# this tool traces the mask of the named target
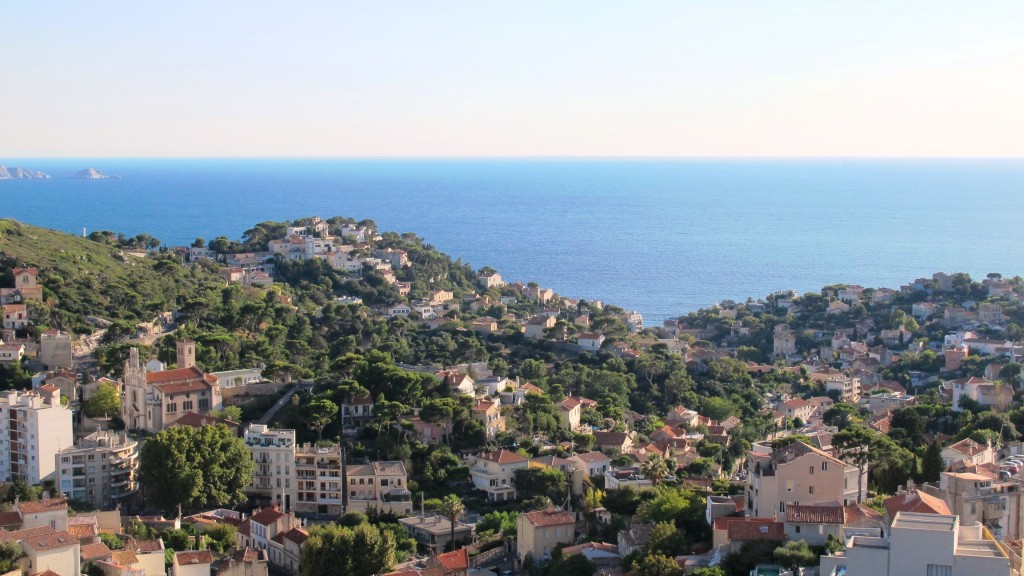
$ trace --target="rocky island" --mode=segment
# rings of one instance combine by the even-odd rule
[[[49,179],[52,177],[45,173],[38,171],[33,171],[22,168],[14,167],[8,168],[0,164],[0,180],[19,179]]]
[[[92,180],[101,180],[115,178],[106,174],[105,174],[94,168],[86,168],[75,173],[72,177],[73,179]]]

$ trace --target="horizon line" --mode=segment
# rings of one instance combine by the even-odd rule
[[[198,156],[181,155],[123,156],[110,155],[94,156],[2,156],[10,160],[436,160],[653,160],[868,160],[1024,160],[1024,155],[890,155],[884,156],[866,155],[292,155],[220,155]],[[5,161],[0,158],[0,165]]]

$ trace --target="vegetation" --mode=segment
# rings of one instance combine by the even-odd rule
[[[84,408],[85,414],[91,418],[104,417],[112,417],[120,414],[121,406],[121,399],[120,394],[117,388],[110,384],[105,382],[100,382],[92,396],[84,404]]]
[[[140,456],[140,477],[152,502],[165,510],[171,510],[180,505],[184,510],[189,511],[212,507],[230,507],[245,499],[243,489],[250,481],[254,467],[250,452],[241,439],[234,436],[225,425],[197,428],[182,426],[167,428],[144,442]]]
[[[388,572],[394,567],[398,550],[394,532],[367,523],[351,527],[345,527],[337,524],[317,525],[310,528],[310,534],[302,550],[301,569],[302,576],[370,576]]]

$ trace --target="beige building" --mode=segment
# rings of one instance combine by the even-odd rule
[[[548,510],[528,512],[519,515],[517,522],[517,555],[522,562],[530,555],[535,562],[550,559],[552,550],[559,544],[573,544],[575,537],[575,519],[573,515],[559,509],[553,508]]]
[[[470,474],[474,487],[487,493],[488,499],[492,501],[514,500],[516,496],[514,477],[515,470],[528,468],[529,459],[517,453],[502,449],[496,452],[485,453],[475,457],[471,457],[470,468]]]
[[[558,404],[559,416],[562,427],[573,432],[580,430],[581,420],[582,406],[579,398],[570,396]]]
[[[212,553],[208,550],[202,550],[198,551],[190,551],[176,552],[173,557],[171,573],[171,576],[210,576],[213,559]]]
[[[404,463],[400,460],[374,462],[363,465],[347,465],[348,511],[356,511],[363,512],[372,509],[404,515],[410,514],[412,509],[411,493],[408,489],[408,478]]]
[[[758,517],[772,517],[780,521],[785,520],[787,504],[810,505],[846,505],[860,502],[865,498],[868,485],[866,468],[859,484],[857,466],[847,464],[825,452],[798,441],[774,450],[766,443],[756,443],[747,460],[748,479],[746,494],[748,515]]]
[[[860,379],[855,377],[839,374],[827,376],[824,382],[825,392],[838,392],[840,396],[840,401],[854,404],[859,402],[861,394],[861,386]]]
[[[40,360],[48,369],[69,368],[73,367],[72,339],[69,333],[50,328],[40,336]],[[76,398],[71,397],[73,401]]]
[[[407,528],[411,537],[433,552],[442,552],[451,540],[452,526],[448,519],[438,515],[429,516],[419,515],[399,519],[399,523]],[[456,542],[467,542],[473,539],[473,527],[469,525],[456,521],[454,534]]]
[[[961,523],[968,525],[977,522],[990,531],[996,539],[1008,542],[1021,538],[1024,507],[1024,494],[1017,483],[1012,481],[997,481],[979,474],[942,472],[938,486],[926,485],[920,487],[931,495],[942,499],[952,513],[959,516]]]
[[[898,512],[885,538],[874,535],[854,535],[847,538],[845,550],[837,555],[820,557],[820,573],[824,575],[841,574],[883,576],[1018,576],[1019,571],[1011,566],[1019,566],[1020,560],[1010,549],[998,542],[980,525],[961,525],[958,516]]]
[[[493,439],[497,433],[505,430],[505,420],[501,413],[499,402],[482,399],[478,399],[471,411],[472,418],[480,423],[485,427],[487,440]]]
[[[138,473],[139,463],[138,443],[125,433],[100,430],[81,439],[78,445],[61,450],[55,457],[56,467],[56,485],[59,491],[72,499],[88,502],[99,509],[109,510],[139,491]]]
[[[343,512],[342,459],[341,447],[337,445],[320,447],[306,443],[297,447],[295,456],[296,496],[294,512],[301,515],[340,516]]]
[[[296,499],[295,461],[296,457],[295,431],[290,429],[273,429],[263,424],[251,424],[246,427],[244,434],[244,442],[251,452],[255,463],[252,482],[246,489],[247,494],[260,500],[266,505],[274,504],[285,511],[291,511]]]

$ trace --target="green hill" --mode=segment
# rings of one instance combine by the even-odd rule
[[[12,268],[21,266],[36,267],[40,272],[39,279],[44,288],[45,310],[39,310],[40,325],[87,333],[91,327],[85,316],[96,316],[113,321],[137,322],[150,320],[160,311],[176,309],[178,303],[224,283],[215,274],[199,267],[188,269],[170,257],[153,259],[132,255],[110,245],[2,218],[0,222],[0,286],[13,286]]]

